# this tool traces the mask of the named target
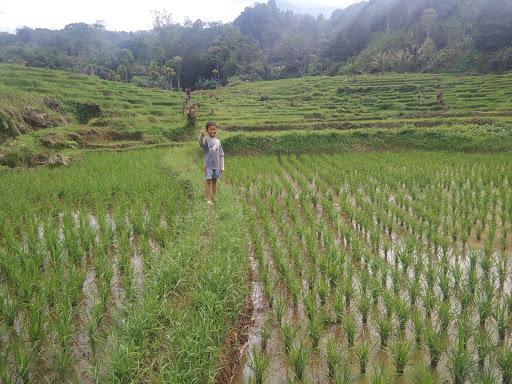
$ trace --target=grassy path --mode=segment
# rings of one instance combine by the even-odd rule
[[[146,274],[146,285],[143,299],[136,305],[127,309],[126,320],[118,325],[114,331],[111,346],[107,352],[107,363],[98,365],[99,381],[118,382],[137,382],[200,383],[213,382],[222,369],[223,346],[230,331],[236,325],[248,292],[248,273],[241,211],[228,185],[221,184],[217,204],[213,207],[206,206],[202,197],[202,181],[199,161],[195,149],[188,147],[171,151],[163,158],[163,166],[168,166],[190,181],[190,198],[173,236],[172,244]]]

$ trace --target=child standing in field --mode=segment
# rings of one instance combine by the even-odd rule
[[[201,130],[199,140],[199,145],[203,148],[205,155],[204,167],[205,175],[205,193],[208,204],[213,204],[216,192],[216,182],[221,176],[221,174],[224,170],[224,153],[220,141],[216,136],[217,132],[217,128],[215,122],[209,121],[206,125],[206,130]],[[205,133],[207,133],[208,137],[205,137]]]

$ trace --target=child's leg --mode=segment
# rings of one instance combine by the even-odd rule
[[[212,202],[215,197],[216,191],[216,185],[217,179],[212,179],[211,190],[212,188]]]
[[[208,201],[211,201],[212,199],[212,181],[211,179],[207,179],[205,183],[205,194]]]

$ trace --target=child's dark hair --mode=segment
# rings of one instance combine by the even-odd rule
[[[206,129],[207,131],[210,126],[215,126],[215,127],[217,126],[215,122],[213,121],[208,121],[206,124]]]

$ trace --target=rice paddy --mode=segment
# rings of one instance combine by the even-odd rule
[[[192,100],[199,105],[198,125],[216,119],[227,158],[216,205],[208,208],[202,196],[202,160],[196,144],[174,134],[185,126],[181,93],[103,81],[93,77],[0,64],[0,82],[14,109],[35,105],[50,96],[59,106],[49,103],[44,112],[64,125],[30,131],[0,144],[0,162],[10,167],[41,164],[38,160],[58,152],[74,159],[67,167],[0,168],[0,383],[56,382],[85,383],[456,383],[512,382],[512,217],[512,134],[511,75],[464,76],[420,74],[320,77],[236,84],[210,91],[193,91]],[[75,103],[98,103],[102,115],[79,123]]]
[[[124,153],[90,153],[78,164],[69,168],[11,172],[2,176],[0,187],[3,199],[0,211],[1,228],[0,245],[0,383],[40,382],[135,382],[156,380],[166,382],[173,377],[178,382],[211,381],[220,369],[220,350],[229,328],[235,325],[245,298],[243,254],[239,250],[242,245],[230,225],[238,216],[229,202],[216,212],[204,212],[205,204],[198,200],[198,189],[186,178],[200,171],[182,160],[191,157],[190,153],[177,148],[172,154],[159,150]],[[218,215],[223,216],[226,227],[217,227]],[[212,246],[213,236],[223,242]],[[185,173],[178,165],[191,170]]]
[[[512,304],[510,273],[512,249],[510,184],[512,171],[509,155],[475,155],[410,152],[357,155],[239,158],[234,161],[231,180],[240,197],[249,220],[251,252],[257,264],[266,309],[259,336],[253,340],[252,360],[270,362],[268,366],[253,363],[240,370],[237,383],[264,376],[267,383],[298,382],[326,383],[359,382],[480,382],[490,375],[508,382]]]

